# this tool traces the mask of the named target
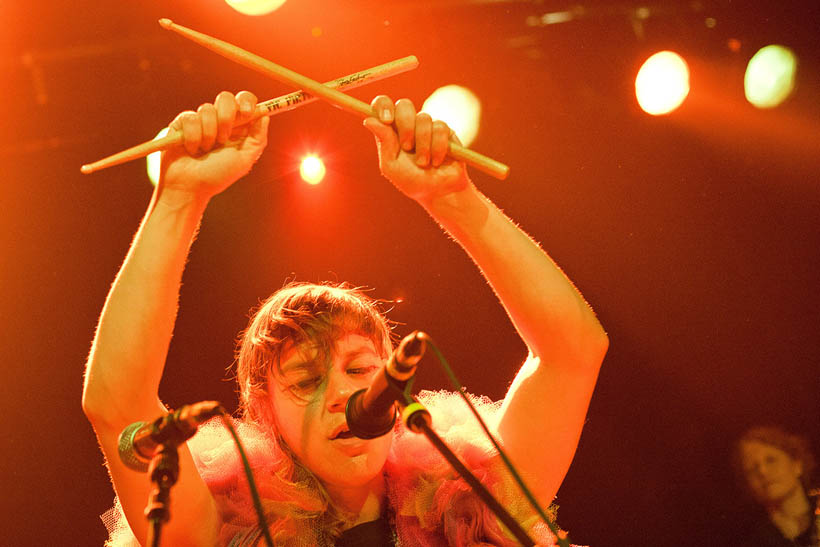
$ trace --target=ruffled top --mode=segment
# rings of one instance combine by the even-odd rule
[[[469,486],[451,467],[423,435],[414,434],[398,423],[385,467],[391,518],[396,530],[397,544],[403,547],[468,547],[484,545],[511,547],[518,544]],[[324,533],[326,504],[311,484],[316,480],[310,476],[283,481],[281,471],[286,456],[258,426],[236,420],[236,427],[248,456],[276,545],[300,546],[331,544]],[[424,391],[417,396],[433,416],[433,429],[524,528],[539,545],[554,545],[556,540],[512,480],[496,451],[465,403],[457,393]],[[257,521],[241,463],[231,438],[218,419],[202,425],[188,444],[199,472],[216,499],[222,521],[219,545],[238,545],[237,537],[251,537]],[[107,546],[138,546],[127,525],[118,502],[102,517],[111,534]],[[485,397],[470,397],[492,432],[497,429],[500,404]]]

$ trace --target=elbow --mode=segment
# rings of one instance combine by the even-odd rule
[[[575,356],[573,360],[580,366],[579,371],[583,370],[592,375],[597,376],[609,347],[609,337],[598,322],[596,321],[594,325],[578,336],[574,345],[574,350],[571,350]]]
[[[596,329],[588,337],[586,344],[590,362],[595,366],[597,371],[599,369],[609,348],[609,337],[600,324],[596,324]]]
[[[81,403],[82,410],[87,419],[98,434],[101,432],[121,431],[124,426],[136,420],[130,420],[117,407],[112,400],[87,389],[84,391]]]
[[[609,348],[609,338],[603,326],[595,316],[592,314],[588,316],[582,337],[584,344],[591,356],[595,357],[600,364]]]
[[[99,378],[95,379],[93,375],[87,373],[84,384],[81,401],[81,408],[87,419],[94,425],[99,425],[110,419],[111,412],[116,407],[114,398],[112,398],[110,390],[108,390],[99,382]]]
[[[104,414],[103,409],[106,405],[101,401],[99,396],[94,393],[93,389],[89,389],[88,383],[84,388],[81,401],[81,405],[83,412],[88,420],[93,423],[94,423],[100,420]]]
[[[166,410],[155,393],[149,391],[148,395],[137,387],[126,388],[119,382],[113,382],[101,375],[95,375],[89,372],[86,376],[81,399],[81,408],[86,417],[97,430],[120,430],[127,425],[138,420],[145,420]]]
[[[602,361],[608,350],[610,342],[608,334],[600,327],[593,343],[595,350],[596,348]]]
[[[86,418],[93,423],[102,414],[102,410],[105,405],[104,397],[101,392],[101,387],[99,383],[99,375],[94,373],[94,367],[93,354],[86,363],[82,394],[81,399],[81,406]]]

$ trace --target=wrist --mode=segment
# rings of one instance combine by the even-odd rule
[[[464,169],[463,168],[458,176],[450,178],[442,183],[436,182],[425,188],[416,196],[412,196],[420,205],[432,214],[436,212],[445,212],[455,206],[468,200],[477,190]]]
[[[429,214],[452,235],[456,236],[466,231],[474,231],[480,229],[488,219],[489,209],[485,197],[468,179],[467,184],[463,189],[439,196],[422,203],[422,205]]]
[[[205,209],[212,196],[201,191],[195,191],[170,187],[160,184],[155,189],[152,200],[154,205],[170,211],[181,211],[186,210],[204,212]]]

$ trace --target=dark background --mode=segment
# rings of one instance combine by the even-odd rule
[[[112,493],[93,434],[80,409],[83,367],[100,308],[152,193],[141,161],[84,176],[78,166],[150,138],[180,111],[212,99],[220,89],[251,89],[263,100],[291,91],[158,27],[159,16],[225,39],[321,81],[415,53],[422,63],[417,70],[351,92],[366,101],[378,93],[410,97],[419,104],[440,85],[456,83],[473,88],[484,104],[481,133],[472,147],[512,166],[506,183],[475,172],[475,183],[550,251],[594,307],[612,338],[575,461],[558,495],[559,520],[576,542],[597,545],[717,545],[743,523],[745,509],[727,463],[731,442],[749,424],[775,423],[807,436],[820,453],[819,235],[820,102],[818,4],[717,2],[650,4],[650,19],[633,25],[636,4],[590,1],[581,19],[545,27],[526,26],[527,17],[568,8],[561,2],[290,1],[276,13],[256,19],[240,15],[218,1],[6,2],[0,3],[3,127],[0,150],[4,173],[0,185],[0,347],[4,363],[0,476],[4,545],[100,545],[106,534],[97,516],[111,505]],[[235,336],[246,324],[248,310],[287,280],[343,280],[374,287],[374,297],[403,300],[392,313],[401,335],[420,327],[437,339],[470,391],[500,398],[526,352],[487,286],[461,251],[418,208],[379,177],[371,136],[352,116],[323,103],[273,118],[269,149],[251,174],[211,203],[185,275],[180,312],[161,395],[169,405],[218,398],[233,410],[237,402],[228,372]],[[685,55],[692,71],[692,91],[682,109],[656,119],[641,112],[633,96],[634,73],[649,54],[667,47]],[[771,42],[789,45],[799,57],[798,88],[787,102],[769,112],[755,109],[743,100],[742,75],[750,55]],[[321,185],[311,188],[298,180],[298,159],[309,151],[322,153],[330,173]],[[430,362],[421,372],[422,387],[446,387],[444,376]]]

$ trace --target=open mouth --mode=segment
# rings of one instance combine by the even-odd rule
[[[346,429],[341,431],[332,438],[332,440],[353,438],[356,436],[349,430]]]

